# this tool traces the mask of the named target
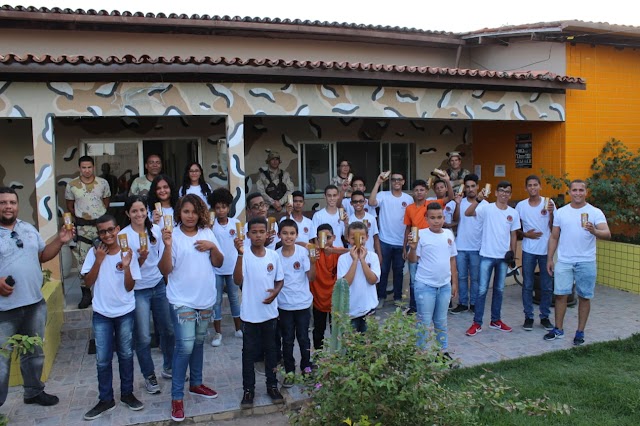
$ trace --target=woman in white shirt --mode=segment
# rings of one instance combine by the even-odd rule
[[[164,227],[163,216],[170,215],[175,219],[174,210],[178,202],[178,191],[172,178],[164,174],[162,174],[155,177],[149,191],[147,201],[149,216],[153,223],[159,225],[161,228]],[[156,209],[156,203],[160,203],[162,208],[161,212]]]
[[[135,281],[134,292],[136,304],[135,311],[135,349],[142,374],[145,380],[146,391],[151,394],[161,393],[158,385],[151,353],[150,315],[153,310],[154,327],[159,336],[160,345],[163,353],[163,369],[161,374],[165,378],[171,378],[174,343],[174,333],[169,314],[169,305],[166,295],[166,286],[163,276],[158,268],[158,264],[164,250],[160,227],[151,223],[143,197],[139,196],[131,196],[125,203],[125,213],[131,223],[118,234],[127,236],[129,247],[136,253],[140,269],[141,279]]]
[[[185,169],[182,185],[179,192],[179,196],[182,197],[188,194],[194,194],[200,197],[209,209],[212,207],[208,204],[208,198],[212,191],[210,186],[204,181],[204,173],[201,165],[196,162],[191,162]]]
[[[161,232],[164,245],[164,252],[159,264],[160,270],[168,279],[167,295],[170,305],[170,313],[174,326],[175,344],[172,368],[172,412],[171,416],[174,421],[182,421],[185,417],[183,405],[185,379],[188,366],[190,370],[190,394],[212,399],[217,397],[217,392],[202,383],[203,369],[203,346],[209,323],[212,319],[213,307],[216,300],[215,273],[212,267],[222,267],[224,258],[213,232],[209,227],[209,212],[203,201],[195,194],[186,194],[178,203],[176,209],[178,226],[172,231],[166,228]]]

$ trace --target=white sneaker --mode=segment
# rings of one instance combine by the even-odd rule
[[[242,330],[236,330],[235,333],[235,337],[239,338],[243,338],[243,334]]]
[[[214,336],[213,341],[212,339],[211,344],[213,347],[217,347],[220,346],[222,341],[222,337],[221,333],[216,333]]]

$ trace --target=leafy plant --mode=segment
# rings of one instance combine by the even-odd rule
[[[30,336],[18,334],[14,334],[13,336],[9,337],[5,343],[0,348],[0,356],[8,357],[13,353],[14,357],[34,352],[37,347],[42,347],[43,341],[41,337],[37,336],[32,337]]]
[[[349,326],[341,338],[345,352],[319,351],[315,360],[318,367],[313,374],[306,377],[304,387],[311,397],[309,402],[298,412],[291,416],[291,423],[299,425],[333,425],[346,424],[366,426],[371,425],[478,425],[479,412],[489,410],[498,410],[506,412],[521,412],[531,415],[568,414],[572,408],[550,403],[545,396],[532,400],[523,398],[500,378],[487,375],[470,380],[461,390],[453,390],[445,382],[452,363],[442,356],[436,345],[430,344],[426,350],[419,349],[416,344],[420,329],[413,316],[404,316],[399,309],[380,323],[373,319],[368,321],[368,332],[356,333]],[[348,317],[339,314],[333,320],[335,328],[336,323],[348,323]]]

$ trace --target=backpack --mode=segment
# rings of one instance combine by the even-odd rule
[[[283,172],[281,169],[278,177],[279,183],[275,184],[272,180],[269,171],[261,170],[261,171],[269,182],[265,189],[266,194],[274,200],[278,201],[285,195],[288,189],[286,185],[283,181]]]

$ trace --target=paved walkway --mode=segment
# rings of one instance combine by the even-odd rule
[[[60,350],[56,359],[46,390],[61,397],[58,406],[48,408],[22,404],[22,388],[11,388],[7,401],[0,411],[9,417],[11,425],[87,425],[82,416],[97,402],[97,387],[95,355],[87,355],[88,329],[90,311],[76,311],[68,314]],[[213,348],[207,343],[205,350],[205,382],[219,392],[220,397],[212,401],[185,395],[185,414],[203,424],[257,425],[261,424],[286,425],[286,417],[276,413],[282,408],[272,405],[266,393],[263,376],[257,376],[256,407],[252,410],[239,410],[239,403],[242,397],[241,362],[241,339],[233,337],[231,321],[227,314],[223,323],[223,342],[221,347]],[[467,366],[538,354],[550,351],[570,348],[577,321],[577,308],[569,308],[565,324],[567,338],[546,343],[541,339],[545,332],[537,320],[533,331],[522,330],[523,316],[519,285],[506,287],[503,305],[503,320],[514,328],[513,333],[503,333],[486,327],[475,338],[463,335],[472,322],[472,314],[449,315],[449,336],[451,352]],[[587,343],[628,337],[640,331],[640,317],[636,313],[640,300],[640,296],[598,285],[586,334]],[[159,378],[163,391],[160,395],[148,395],[143,389],[143,383],[136,360],[135,373],[135,395],[145,403],[145,410],[133,412],[119,404],[114,411],[92,422],[93,425],[170,424],[170,382]],[[297,404],[304,396],[296,387],[284,392],[288,404]],[[114,393],[119,397],[117,361],[114,356]],[[160,351],[153,349],[153,356],[157,367],[162,364]],[[484,320],[487,326],[490,306],[489,296]],[[390,304],[379,314],[383,316],[395,308]],[[266,414],[266,417],[246,417]],[[228,422],[220,421],[234,419]]]

